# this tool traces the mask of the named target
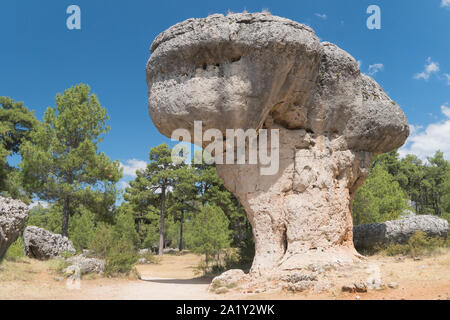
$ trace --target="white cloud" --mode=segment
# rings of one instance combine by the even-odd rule
[[[450,106],[449,108],[447,103],[441,106],[441,112],[448,118],[450,118]]]
[[[327,18],[327,15],[325,14],[315,13],[315,17],[316,16],[324,20],[328,19]]]
[[[417,79],[421,79],[428,80],[431,74],[436,73],[438,73],[440,69],[439,67],[439,63],[435,62],[432,61],[430,57],[428,57],[427,62],[426,62],[424,71],[414,75],[414,78]]]
[[[376,63],[376,64],[369,65],[368,69],[368,73],[369,75],[373,75],[380,71],[384,69],[384,65],[380,63]]]
[[[441,3],[441,7],[450,8],[450,0],[442,0]]]
[[[125,165],[124,163],[120,163],[120,165],[123,169],[123,172],[124,176],[136,177],[136,170],[141,170],[146,168],[147,163],[144,161],[136,159],[130,159],[125,161]]]
[[[44,208],[48,208],[50,204],[48,203],[50,202],[40,200],[38,201],[34,201],[29,205],[29,209],[31,209],[39,205],[40,205]]]
[[[362,60],[357,60],[358,67],[361,69],[362,65],[363,61],[362,63]]]
[[[447,85],[450,85],[450,74],[445,73],[444,75],[445,79],[446,77]]]
[[[427,157],[431,156],[438,150],[443,151],[445,159],[450,160],[450,108],[447,103],[441,106],[441,111],[445,119],[430,124],[424,129],[419,126],[410,126],[411,130],[410,135],[405,145],[399,149],[399,152],[402,157],[408,154],[413,154],[425,161]]]

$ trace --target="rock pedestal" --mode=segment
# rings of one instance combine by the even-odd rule
[[[360,259],[353,246],[351,202],[353,192],[361,181],[366,177],[372,153],[349,151],[336,151],[324,145],[333,145],[328,141],[321,146],[317,142],[320,138],[325,142],[326,137],[314,135],[303,130],[289,130],[280,128],[280,166],[277,175],[259,176],[260,165],[217,165],[218,172],[226,187],[235,194],[245,209],[254,231],[255,245],[255,257],[251,271],[256,272],[273,271],[273,269],[288,270],[299,269],[318,264],[351,263]]]

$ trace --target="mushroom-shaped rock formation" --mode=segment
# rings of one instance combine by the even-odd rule
[[[367,176],[370,161],[375,154],[389,151],[401,146],[409,135],[409,128],[405,115],[372,78],[360,73],[358,65],[352,56],[332,43],[320,42],[311,28],[288,19],[261,13],[244,13],[225,15],[216,14],[200,19],[188,19],[159,34],[151,46],[151,56],[146,67],[150,116],[160,132],[169,137],[175,129],[187,129],[194,137],[194,121],[202,121],[204,131],[214,127],[225,135],[227,129],[279,129],[279,171],[273,175],[260,175],[261,164],[217,164],[217,170],[227,188],[235,194],[245,209],[253,228],[256,250],[251,272],[262,274],[275,270],[293,270],[315,265],[344,264],[358,261],[360,257],[353,247],[351,203],[356,190]]]

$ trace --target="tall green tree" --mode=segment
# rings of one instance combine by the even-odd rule
[[[182,163],[177,170],[174,171],[174,178],[175,178],[173,191],[171,195],[170,204],[168,211],[175,221],[179,221],[179,234],[178,247],[180,251],[184,249],[184,223],[187,216],[191,216],[197,210],[198,204],[196,183],[198,182],[194,169],[192,166]]]
[[[207,164],[204,162],[197,161],[197,164],[194,164],[195,172],[197,179],[196,188],[197,186],[197,196],[202,206],[203,205],[207,204],[219,206],[230,221],[230,227],[233,231],[233,237],[235,241],[235,244],[239,245],[246,235],[251,234],[251,228],[246,216],[245,211],[239,202],[233,194],[225,188],[222,180],[218,174],[215,165]],[[201,151],[197,151],[194,155],[194,157],[201,157],[202,155]]]
[[[435,215],[442,216],[444,212],[443,204],[442,200],[445,195],[447,181],[446,180],[448,176],[447,174],[450,169],[450,165],[448,161],[444,160],[444,153],[438,150],[432,157],[428,157],[429,164],[425,170],[425,174],[429,182],[429,188],[430,204],[432,208]]]
[[[159,212],[160,220],[159,235],[160,233],[159,242],[159,255],[163,255],[164,244],[165,234],[164,236],[165,228],[166,203],[167,193],[171,191],[175,183],[175,172],[178,166],[172,162],[171,151],[167,144],[164,143],[151,149],[149,153],[149,162],[141,177],[147,180],[147,182],[142,181],[147,192],[141,196],[150,200],[153,194],[159,194],[159,199],[160,210]]]
[[[98,151],[98,145],[109,130],[106,124],[108,118],[106,109],[102,107],[96,95],[90,92],[90,87],[84,84],[80,84],[66,90],[61,94],[56,95],[56,106],[47,108],[44,117],[44,124],[30,133],[30,141],[23,143],[21,147],[22,161],[20,165],[22,169],[28,189],[36,194],[39,198],[55,202],[62,210],[61,234],[68,236],[69,217],[74,214],[76,208],[81,205],[101,216],[107,216],[115,202],[117,192],[115,184],[122,176],[118,161],[112,161],[103,153]]]
[[[125,190],[123,197],[126,202],[123,202],[119,208],[119,210],[127,212],[133,217],[136,225],[136,229],[142,243],[148,235],[148,225],[153,223],[158,219],[160,211],[159,200],[160,202],[160,196],[155,193],[155,189],[151,184],[151,182],[147,179],[148,175],[145,170],[137,170],[135,179],[130,181],[128,186]]]
[[[9,165],[6,158],[10,155],[18,154],[22,143],[30,139],[30,134],[33,129],[39,125],[39,121],[35,118],[34,113],[24,106],[24,102],[16,102],[8,97],[0,97],[0,191],[11,197],[21,199],[28,202],[29,196],[22,188],[22,178],[17,169]]]

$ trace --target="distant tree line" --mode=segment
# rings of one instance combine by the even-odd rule
[[[444,154],[439,150],[425,161],[420,160],[417,156],[409,154],[401,159],[397,151],[393,151],[375,157],[371,165],[369,176],[363,185],[356,193],[353,204],[353,211],[355,224],[377,222],[398,218],[404,214],[406,209],[419,214],[431,214],[450,220],[450,162],[444,159]]]

